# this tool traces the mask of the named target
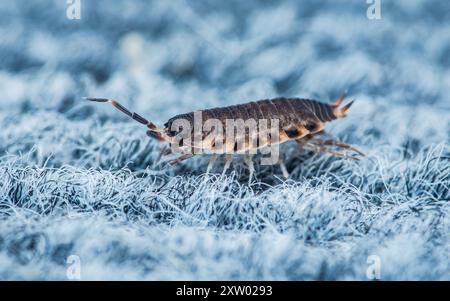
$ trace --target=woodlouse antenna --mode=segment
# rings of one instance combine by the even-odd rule
[[[85,100],[96,102],[105,103],[109,103],[122,112],[141,124],[145,125],[151,130],[157,132],[162,131],[160,130],[159,130],[157,126],[140,115],[134,112],[133,113],[126,108],[122,105],[113,99],[99,98],[84,97]]]

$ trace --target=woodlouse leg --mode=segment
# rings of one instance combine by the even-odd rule
[[[345,154],[345,153],[332,150],[324,148],[320,148],[319,151],[323,153],[328,153],[336,156],[343,157],[351,159],[358,161],[359,161],[359,159],[355,157]]]
[[[225,175],[226,172],[229,168],[232,162],[232,155],[228,154],[225,155],[225,161],[226,159],[224,167],[222,174],[222,176]]]
[[[326,153],[341,157],[343,157],[359,161],[359,159],[355,157],[349,155],[342,152],[337,151],[325,148],[321,145],[319,145],[311,143],[306,146],[311,146],[313,151],[320,153]]]
[[[209,174],[212,169],[212,168],[218,157],[218,155],[217,154],[213,154],[211,157],[209,162],[208,165],[206,172],[206,174]]]
[[[286,166],[282,160],[280,158],[280,161],[278,163],[282,172],[284,177],[287,179],[289,176],[289,174],[287,170]]]
[[[177,164],[181,162],[194,156],[194,154],[192,154],[188,153],[190,154],[185,154],[175,159],[168,162],[161,170],[163,170],[167,168]]]
[[[166,156],[172,153],[172,151],[170,147],[168,146],[164,146],[159,153],[157,159],[156,158],[156,163],[158,163],[164,155],[165,156]]]
[[[302,138],[298,139],[295,140],[298,145],[300,149],[303,149],[306,144],[314,137],[312,136],[314,135],[310,134]]]
[[[249,182],[248,184],[250,185],[255,171],[254,164],[253,160],[251,155],[245,155],[245,157],[244,162],[248,165],[250,173],[249,176]]]
[[[321,145],[334,146],[335,146],[351,150],[357,153],[362,156],[366,156],[365,154],[354,147],[350,145],[336,140],[330,139],[321,142]]]

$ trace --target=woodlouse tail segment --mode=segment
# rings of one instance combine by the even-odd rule
[[[353,99],[352,101],[347,104],[344,106],[340,108],[339,109],[339,105],[335,105],[333,112],[336,117],[337,118],[341,118],[345,117],[347,112],[352,105],[353,105],[354,101]],[[341,101],[338,103],[340,104],[343,102]],[[338,101],[336,101],[337,104],[339,100],[338,98]]]
[[[333,106],[335,107],[339,107],[342,103],[346,96],[346,93],[342,94],[334,103]]]
[[[105,103],[109,103],[116,108],[136,121],[142,124],[147,126],[150,130],[151,132],[155,132],[156,135],[157,133],[162,131],[157,127],[157,126],[140,115],[134,112],[133,113],[116,101],[112,99],[101,98],[97,98],[85,97],[86,100],[96,102]],[[159,136],[162,138],[160,134]]]

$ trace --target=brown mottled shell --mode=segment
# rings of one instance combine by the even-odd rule
[[[275,98],[224,107],[213,108],[200,111],[202,114],[202,122],[204,123],[209,119],[216,119],[222,121],[224,138],[226,135],[226,120],[230,119],[234,120],[241,119],[245,122],[250,119],[258,120],[265,119],[268,121],[268,127],[271,128],[270,119],[277,119],[279,123],[279,134],[280,138],[279,143],[289,140],[301,138],[308,134],[313,134],[320,131],[324,128],[324,123],[340,117],[335,114],[337,105],[332,105],[319,102],[314,100],[295,98]],[[172,126],[173,122],[178,119],[184,119],[189,121],[192,130],[194,127],[194,112],[177,115],[170,119],[165,125],[168,136],[172,137],[180,133],[172,130]],[[250,141],[248,132],[245,133],[245,148],[249,150]],[[191,141],[194,141],[194,132],[192,131]],[[203,138],[210,133],[204,132],[203,131]],[[258,142],[258,148],[264,146]],[[227,143],[227,141],[222,142]]]
[[[295,98],[275,98],[231,106],[214,108],[210,109],[202,110],[202,114],[203,122],[212,118],[220,120],[224,123],[227,119],[243,119],[244,121],[252,118],[256,120],[265,119],[279,119],[280,128],[295,127],[303,126],[311,129],[318,124],[334,120],[338,117],[334,113],[335,106],[319,102],[314,100]],[[166,129],[170,129],[173,122],[178,119],[185,119],[193,124],[194,116],[194,112],[176,115],[165,124]]]

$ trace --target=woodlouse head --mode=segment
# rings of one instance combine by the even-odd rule
[[[174,123],[178,120],[183,120],[189,122],[192,129],[193,123],[193,118],[190,113],[185,113],[187,114],[183,114],[177,115],[169,119],[164,125],[165,128],[167,133],[170,137],[176,136],[177,134],[181,132],[182,129],[181,128],[176,130],[173,128]]]

